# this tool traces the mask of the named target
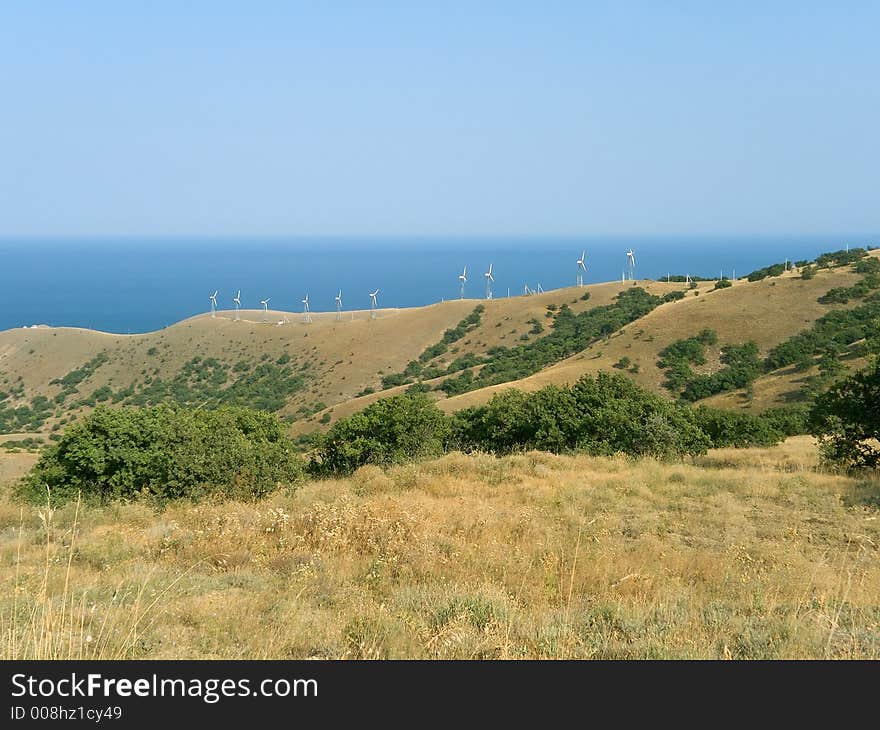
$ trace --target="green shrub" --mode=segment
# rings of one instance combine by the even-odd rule
[[[431,398],[423,393],[417,392],[399,395],[377,401],[358,413],[336,422],[325,435],[319,439],[309,467],[315,475],[348,474],[364,464],[389,465],[443,454],[450,427],[448,419],[437,407]]]
[[[699,426],[707,435],[715,448],[730,447],[771,446],[783,441],[784,435],[772,421],[761,416],[701,406],[695,409],[696,421]]]
[[[684,386],[681,395],[684,400],[693,401],[703,399],[715,394],[745,387],[754,381],[763,371],[763,364],[759,357],[757,345],[753,342],[738,344],[730,344],[721,348],[721,363],[726,366],[710,375],[698,375],[691,378]]]
[[[880,436],[880,360],[876,360],[871,366],[839,382],[817,398],[810,415],[812,433],[820,439],[823,456],[830,463],[846,468],[877,468],[880,464],[880,449],[876,444]]]
[[[259,498],[280,483],[294,484],[302,475],[302,465],[284,431],[282,423],[273,415],[248,409],[227,407],[211,411],[185,409],[169,403],[150,408],[99,408],[66,429],[59,441],[46,449],[32,470],[19,485],[21,495],[32,501],[45,501],[47,486],[51,489],[53,502],[73,499],[80,490],[85,498],[101,500],[151,495],[161,499],[202,497],[213,494],[243,498]]]
[[[708,437],[697,426],[693,412],[688,408],[668,401],[639,387],[623,375],[600,372],[596,377],[584,376],[572,387],[549,386],[531,394],[512,389],[495,395],[488,404],[459,412],[453,416],[452,446],[465,450],[479,450],[497,453],[534,449],[556,452],[579,451],[595,454],[625,453],[631,455],[647,455],[663,458],[703,453],[710,444]]]

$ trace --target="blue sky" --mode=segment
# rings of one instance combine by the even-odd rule
[[[880,55],[875,51],[880,12],[878,3],[486,2],[383,3],[361,2],[34,2],[0,5],[0,235],[420,234],[803,233],[880,231],[877,178],[880,167]]]

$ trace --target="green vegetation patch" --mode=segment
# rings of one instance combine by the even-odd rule
[[[880,449],[877,445],[880,434],[880,360],[876,359],[869,367],[839,382],[817,398],[811,413],[812,433],[819,437],[823,456],[829,463],[848,469],[877,468],[880,464]]]
[[[173,379],[148,378],[140,389],[122,399],[124,405],[154,405],[164,402],[172,402],[185,406],[200,406],[206,408],[216,408],[222,406],[238,406],[273,412],[284,407],[289,396],[303,389],[306,382],[306,376],[301,368],[297,373],[289,364],[263,362],[253,367],[241,367],[241,361],[233,367],[214,358],[195,357],[186,363]]]
[[[488,386],[520,379],[528,376],[551,364],[583,350],[599,339],[610,335],[622,327],[643,316],[663,302],[662,298],[650,294],[640,287],[633,287],[620,293],[613,303],[587,310],[577,315],[566,305],[562,305],[553,321],[551,332],[542,338],[512,347],[498,347],[488,351],[478,372],[469,370],[456,377],[446,379],[438,388],[450,396]]]
[[[382,378],[382,388],[387,389],[406,384],[412,383],[416,377],[436,377],[444,372],[440,370],[426,369],[424,365],[446,353],[451,345],[465,337],[468,333],[477,328],[481,322],[481,316],[485,309],[483,304],[476,306],[473,311],[453,328],[447,329],[444,333],[440,341],[429,347],[420,354],[417,360],[409,362],[403,372],[387,375]]]
[[[20,494],[31,501],[44,502],[49,488],[54,503],[75,498],[80,491],[84,498],[101,500],[148,495],[162,499],[203,497],[213,495],[247,498],[261,497],[280,483],[294,484],[302,475],[302,466],[280,420],[274,415],[241,408],[223,408],[212,411],[187,409],[169,404],[148,408],[98,408],[66,430],[60,440],[45,449],[33,469],[19,484]]]

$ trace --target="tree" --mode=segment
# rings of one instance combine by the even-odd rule
[[[877,441],[880,437],[880,360],[875,360],[869,367],[837,383],[826,392],[817,398],[810,415],[812,433],[820,439],[823,456],[828,462],[846,468],[877,468],[880,464],[880,450],[877,446]]]

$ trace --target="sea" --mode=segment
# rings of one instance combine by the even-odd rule
[[[662,279],[669,275],[741,277],[756,269],[786,260],[810,260],[822,252],[851,247],[880,245],[880,234],[741,236],[691,236],[299,237],[161,237],[1,238],[0,243],[2,274],[0,329],[39,325],[83,327],[119,334],[136,334],[160,329],[188,317],[210,311],[210,295],[217,290],[218,310],[232,309],[235,293],[241,290],[242,309],[259,309],[267,297],[272,310],[300,312],[307,293],[312,312],[335,310],[335,297],[341,291],[344,310],[370,308],[370,292],[378,289],[378,307],[413,307],[460,297],[459,276],[467,266],[466,298],[486,298],[485,272],[492,266],[494,298],[523,295],[525,288],[547,290],[576,285],[577,260],[585,250],[585,284],[620,279],[627,266],[626,251],[634,250],[636,279]]]

